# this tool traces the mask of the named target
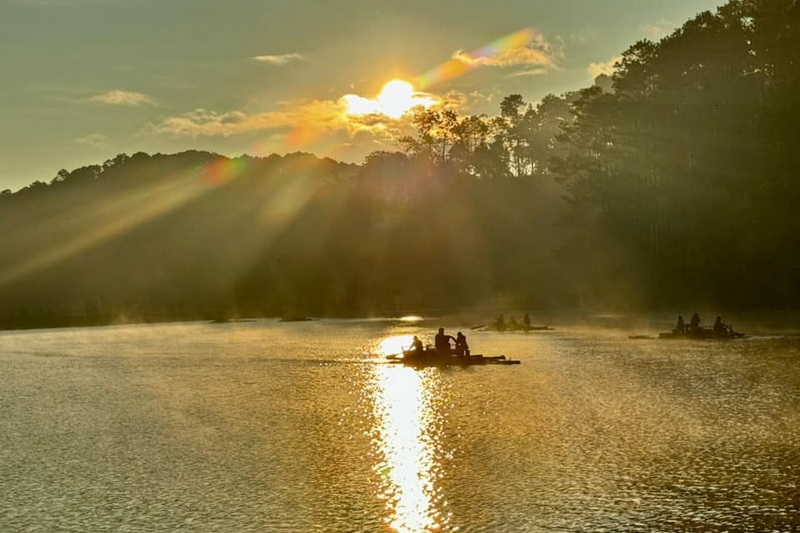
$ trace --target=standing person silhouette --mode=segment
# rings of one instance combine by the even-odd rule
[[[445,334],[444,328],[439,328],[437,335],[435,337],[435,345],[436,351],[442,354],[450,354],[451,350],[450,344],[450,340],[456,341],[455,337]]]
[[[695,332],[700,330],[700,318],[697,312],[695,312],[692,316],[690,320],[690,331]]]

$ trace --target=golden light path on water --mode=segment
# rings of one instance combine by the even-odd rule
[[[437,456],[437,437],[438,415],[433,401],[437,383],[436,375],[399,365],[374,365],[373,401],[377,430],[374,444],[379,460],[375,468],[381,477],[382,484],[380,497],[386,501],[388,513],[387,522],[391,529],[399,533],[420,533],[440,530],[446,527],[449,517],[438,509],[437,483],[440,472]],[[409,335],[386,339],[379,349],[384,353],[397,353],[398,348],[408,345]]]

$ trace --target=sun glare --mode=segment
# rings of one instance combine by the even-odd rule
[[[377,97],[372,99],[350,94],[342,97],[347,109],[347,114],[352,115],[380,114],[395,119],[399,118],[408,111],[417,106],[430,107],[435,103],[435,99],[431,96],[424,93],[415,92],[412,84],[403,80],[396,79],[386,83]]]
[[[374,352],[382,356],[393,355],[398,355],[411,346],[413,339],[413,335],[400,335],[398,336],[388,337],[381,342]]]
[[[427,375],[410,368],[375,365],[375,386],[371,388],[374,398],[374,411],[376,423],[374,442],[379,461],[373,468],[381,475],[382,484],[379,497],[385,500],[387,508],[387,530],[399,533],[425,533],[448,530],[450,515],[442,506],[439,477],[442,467],[439,461],[440,452],[437,431],[439,415],[434,403],[434,391],[438,384],[436,375]]]

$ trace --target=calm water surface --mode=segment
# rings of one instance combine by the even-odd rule
[[[529,334],[468,332],[472,352],[521,358],[522,365],[418,370],[382,363],[377,352],[396,350],[396,337],[420,334],[430,342],[435,324],[410,325],[390,320],[289,323],[261,320],[227,324],[194,323],[0,333],[0,532],[402,532],[788,532],[800,530],[800,338],[760,337],[728,342],[629,340],[623,331],[567,329]]]

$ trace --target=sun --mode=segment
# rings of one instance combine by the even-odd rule
[[[414,90],[411,83],[401,80],[392,80],[385,85],[376,100],[381,104],[384,114],[392,118],[398,118],[415,105],[414,98]]]
[[[435,104],[435,100],[431,95],[415,92],[413,85],[407,81],[397,79],[387,82],[374,100],[351,94],[345,95],[342,99],[346,107],[346,114],[351,115],[381,114],[396,120],[413,108],[418,106],[429,107]]]

